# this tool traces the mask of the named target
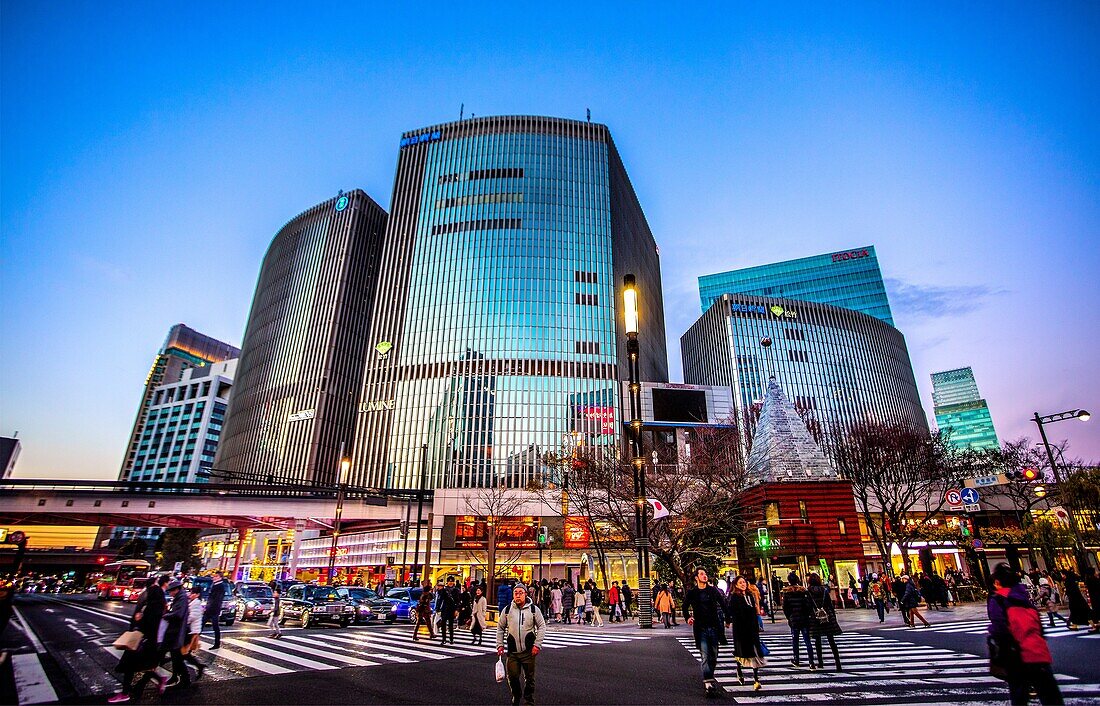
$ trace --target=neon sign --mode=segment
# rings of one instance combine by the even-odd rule
[[[349,200],[347,196],[340,196],[337,200],[335,206],[335,210],[338,212],[345,210],[349,204]]]

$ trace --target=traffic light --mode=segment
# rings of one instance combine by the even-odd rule
[[[1025,483],[1030,482],[1035,482],[1041,478],[1041,474],[1037,469],[1031,468],[1027,468],[1020,470],[1013,470],[1006,472],[1006,476],[1009,481]]]
[[[550,539],[547,526],[539,526],[538,531],[538,535],[537,542],[541,545],[545,545],[549,543]]]
[[[960,527],[961,533],[963,537],[969,537],[973,535],[973,530],[972,521],[968,518],[960,520]]]
[[[1047,493],[1045,486],[1039,485],[1034,488],[1034,492],[1037,498],[1041,498],[1045,497]]]
[[[1033,468],[1024,469],[1022,473],[1024,481],[1028,482],[1032,482],[1038,480],[1040,476],[1039,471]]]

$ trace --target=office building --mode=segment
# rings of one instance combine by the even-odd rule
[[[899,330],[875,317],[833,306],[779,298],[725,294],[681,338],[685,381],[695,384],[732,386],[735,401],[745,429],[751,434],[766,393],[769,376],[776,376],[817,442],[828,448],[828,440],[859,422],[903,422],[927,429],[905,340]],[[760,344],[765,337],[771,342],[767,348]]]
[[[21,441],[15,436],[11,437],[0,437],[0,479],[5,479],[11,476],[21,450]]]
[[[893,320],[874,246],[863,246],[853,249],[701,276],[699,282],[702,309],[705,313],[717,298],[725,294],[738,294],[780,298],[826,304],[864,313],[892,325]]]
[[[949,442],[958,448],[987,449],[999,449],[999,442],[986,401],[979,394],[972,368],[968,367],[932,373],[934,410],[937,427],[948,435]]]
[[[538,455],[557,450],[576,433],[592,444],[617,444],[623,418],[615,390],[626,373],[625,331],[620,301],[623,275],[635,274],[639,293],[641,380],[668,380],[658,249],[607,126],[550,117],[510,117],[471,118],[405,133],[402,138],[367,361],[365,366],[352,478],[371,487],[406,488],[427,487],[524,486],[541,472]],[[605,416],[580,414],[577,407],[610,407],[610,425]]]
[[[368,346],[368,332],[377,279],[378,255],[386,222],[386,212],[360,189],[330,199],[293,218],[275,235],[264,258],[246,328],[231,401],[214,466],[220,472],[231,473],[236,480],[265,482],[271,480],[329,484],[337,481],[341,449],[350,452],[355,426],[356,408],[361,371]]]
[[[240,350],[228,344],[200,333],[181,323],[172,327],[164,344],[155,358],[146,380],[143,394],[119,475],[120,480],[128,480],[136,457],[140,441],[144,433],[148,412],[155,390],[163,384],[179,382],[185,370],[235,358],[240,355]]]

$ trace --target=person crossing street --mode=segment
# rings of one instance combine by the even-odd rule
[[[714,676],[719,654],[719,646],[728,643],[725,633],[724,598],[721,592],[714,586],[709,584],[709,578],[705,569],[697,568],[694,575],[695,585],[687,593],[682,602],[683,616],[692,628],[696,647],[700,654],[700,663],[706,696],[717,696],[723,692]]]
[[[517,583],[513,588],[513,600],[502,610],[498,619],[497,642],[497,652],[499,656],[507,655],[506,670],[513,706],[519,706],[520,702],[533,706],[534,702],[536,671],[536,658],[541,650],[546,627],[545,619],[541,611],[528,597],[525,584]]]

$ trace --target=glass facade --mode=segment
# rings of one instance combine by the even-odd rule
[[[371,334],[372,351],[365,364],[352,478],[366,485],[390,488],[418,488],[423,460],[426,487],[524,486],[546,474],[544,453],[559,449],[572,432],[581,432],[590,444],[615,444],[621,416],[609,430],[591,410],[596,407],[618,414],[615,390],[620,369],[625,373],[624,331],[618,300],[623,274],[636,274],[641,296],[642,379],[667,380],[659,259],[655,243],[605,125],[538,117],[475,118],[406,133],[402,139]]]
[[[866,421],[902,421],[927,429],[905,340],[900,331],[874,317],[834,306],[768,297],[724,295],[681,337],[685,381],[693,384],[726,385],[733,387],[736,405],[748,429],[754,428],[770,375],[774,374],[818,442],[827,447],[832,437],[856,423]],[[765,336],[773,342],[767,349],[760,344]]]
[[[355,429],[356,402],[362,362],[367,352],[368,330],[377,279],[378,258],[387,217],[383,209],[359,189],[321,203],[291,220],[275,235],[263,261],[244,338],[234,393],[215,464],[218,470],[242,473],[243,480],[273,478],[303,482],[335,483],[343,444],[349,453]]]
[[[181,379],[185,370],[235,358],[241,354],[239,349],[193,330],[181,323],[172,327],[148,374],[142,398],[119,475],[120,480],[129,480],[138,452],[139,444],[144,434],[149,408],[156,390],[160,385],[174,383]]]
[[[866,246],[853,249],[720,273],[701,276],[699,282],[702,309],[705,313],[716,299],[725,293],[775,297],[827,304],[864,313],[879,319],[893,326],[893,320],[874,246]]]
[[[989,449],[999,449],[999,442],[986,401],[980,397],[972,367],[932,373],[934,410],[937,424],[940,430],[949,434],[949,443],[960,448]]]

